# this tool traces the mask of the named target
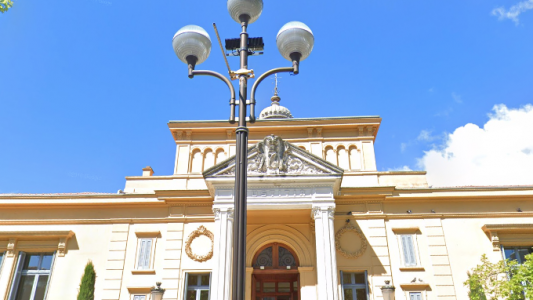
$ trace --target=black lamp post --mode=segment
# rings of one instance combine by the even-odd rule
[[[249,101],[247,97],[248,91],[248,78],[255,78],[253,70],[248,69],[248,56],[253,54],[259,43],[262,50],[262,38],[248,39],[247,26],[259,18],[263,7],[263,0],[227,0],[227,8],[232,18],[239,23],[241,27],[240,40],[237,47],[231,47],[231,43],[235,44],[236,39],[226,40],[226,49],[232,50],[240,56],[240,69],[236,71],[228,70],[231,79],[239,79],[239,101],[235,100],[235,91],[229,79],[221,74],[213,71],[201,70],[195,70],[195,66],[206,60],[211,50],[211,42],[208,33],[201,27],[194,25],[189,25],[182,28],[173,36],[173,47],[178,58],[188,65],[188,75],[190,79],[197,75],[209,75],[220,79],[226,83],[230,90],[230,124],[235,123],[235,106],[239,105],[238,125],[236,132],[235,191],[234,189],[235,213],[233,255],[233,262],[232,299],[241,300],[245,299],[245,275],[247,206],[246,202],[247,194],[247,156],[248,130],[246,126],[247,118],[251,123],[255,123],[255,92],[259,84],[268,76],[276,73],[285,72],[299,73],[299,63],[308,57],[313,48],[314,38],[311,30],[303,23],[294,21],[286,24],[278,32],[276,40],[277,46],[282,56],[292,62],[292,67],[277,68],[268,71],[258,77],[252,87]],[[250,105],[250,117],[246,118],[248,105]]]

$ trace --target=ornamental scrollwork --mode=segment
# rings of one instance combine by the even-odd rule
[[[329,173],[308,162],[294,155],[293,150],[290,144],[279,137],[274,135],[269,135],[256,145],[254,150],[252,150],[248,159],[247,173],[250,175],[282,175],[286,174],[290,175],[313,174],[326,174]],[[235,175],[235,166],[231,166],[231,167],[221,172],[219,175]]]
[[[214,243],[214,236],[212,232],[211,232],[202,225],[188,236],[185,247],[185,251],[188,257],[194,261],[203,262],[207,261],[213,257]],[[192,252],[191,245],[194,240],[202,235],[208,237],[211,241],[211,245],[210,250],[207,254],[203,255],[199,255]]]
[[[349,259],[355,259],[363,255],[366,250],[368,243],[361,230],[357,227],[353,225],[348,221],[342,228],[338,230],[335,236],[335,244],[336,250],[340,252],[343,256]],[[342,236],[348,232],[353,232],[360,238],[361,242],[361,247],[357,250],[352,252],[342,249],[340,241]]]

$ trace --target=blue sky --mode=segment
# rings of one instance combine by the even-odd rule
[[[228,119],[227,90],[223,83],[209,78],[187,79],[185,65],[176,58],[171,45],[172,35],[184,25],[195,24],[204,27],[212,37],[213,49],[210,57],[200,68],[226,72],[211,24],[216,22],[223,39],[238,37],[239,25],[230,18],[223,0],[166,1],[82,0],[14,0],[14,6],[0,18],[0,193],[99,192],[114,192],[124,187],[124,176],[140,175],[142,166],[152,165],[157,175],[172,174],[175,146],[166,125],[168,120]],[[277,51],[274,40],[277,32],[285,22],[296,20],[306,23],[315,34],[315,47],[310,57],[301,64],[301,75],[283,76],[280,85],[281,102],[297,117],[314,117],[378,115],[384,118],[376,142],[378,170],[406,168],[416,170],[426,165],[420,163],[426,152],[447,147],[452,132],[471,122],[481,127],[492,119],[493,106],[501,104],[514,112],[533,102],[533,0],[363,1],[265,0],[263,15],[249,27],[250,36],[263,36],[265,43],[265,55],[250,58],[250,66],[259,74],[271,68],[290,65]],[[258,90],[259,110],[267,106],[273,87],[267,81]],[[234,57],[229,62],[235,70],[239,62]],[[517,138],[531,141],[531,136],[522,133]]]

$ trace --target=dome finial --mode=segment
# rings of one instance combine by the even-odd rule
[[[259,119],[275,119],[294,118],[290,112],[287,108],[280,105],[279,103],[280,101],[278,84],[281,77],[279,77],[275,73],[274,83],[275,85],[274,90],[274,94],[271,98],[272,102],[270,106],[262,110],[260,114]]]
[[[279,75],[275,74],[274,83],[275,85],[274,90],[274,94],[271,98],[272,103],[271,104],[271,105],[275,105],[279,106],[280,96],[279,98],[278,91],[278,76]],[[279,78],[281,78],[280,76]]]
[[[275,80],[274,78],[275,82],[274,95],[277,96],[278,94],[278,76],[279,75],[275,74]]]

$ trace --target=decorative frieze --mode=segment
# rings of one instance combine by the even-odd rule
[[[248,198],[280,198],[284,197],[297,198],[302,198],[311,197],[314,193],[313,188],[270,188],[260,189],[250,188],[247,193]]]

